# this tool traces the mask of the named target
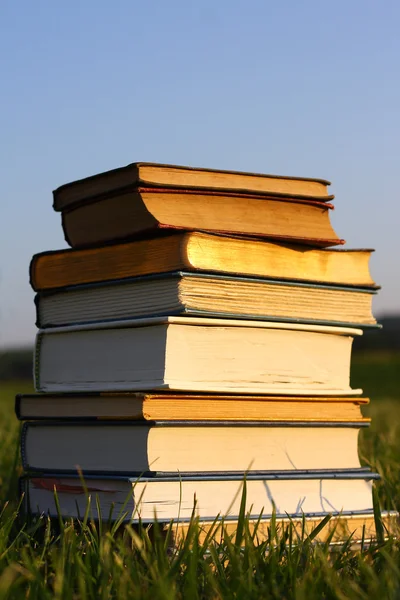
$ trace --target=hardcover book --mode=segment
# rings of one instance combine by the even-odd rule
[[[124,391],[164,389],[188,391],[305,395],[344,395],[360,393],[350,387],[350,360],[353,337],[362,334],[361,330],[348,328],[238,320],[183,317],[163,317],[81,326],[51,328],[39,331],[36,341],[35,356],[35,391],[46,392]]]
[[[120,168],[115,169],[88,177],[61,186],[53,192],[55,210],[60,211],[93,198],[140,186],[150,187],[175,188],[180,187],[194,189],[220,190],[247,193],[254,193],[293,197],[310,197],[325,200],[333,199],[333,195],[328,195],[329,182],[323,179],[316,179],[300,177],[291,177],[233,171],[210,169],[152,163],[136,162]]]
[[[368,398],[342,397],[308,397],[205,394],[163,392],[157,392],[62,394],[20,394],[16,396],[15,409],[17,418],[21,420],[70,419],[94,420],[101,419],[122,419],[152,421],[256,421],[275,422],[284,421],[288,423],[325,421],[329,423],[344,422],[368,423],[370,419],[362,416],[361,406],[369,403]]]
[[[124,192],[115,196],[102,198],[88,203],[78,205],[62,212],[62,223],[66,241],[74,248],[98,245],[166,230],[202,230],[229,234],[233,233],[258,237],[266,237],[324,247],[345,243],[336,234],[331,225],[329,211],[333,208],[331,204],[314,200],[306,200],[231,194],[227,192],[196,191],[173,189],[164,190],[156,188],[139,188],[134,191]]]
[[[85,473],[135,474],[152,473],[189,473],[212,472],[339,470],[361,468],[357,448],[359,428],[368,423],[315,423],[301,424],[285,423],[269,424],[257,422],[157,422],[153,423],[139,422],[43,422],[26,422],[22,429],[21,448],[24,470],[69,472],[76,473],[78,467]]]
[[[175,272],[170,274],[147,276],[116,282],[76,286],[52,292],[38,294],[35,299],[37,314],[36,325],[41,328],[157,316],[185,315],[249,319],[357,326],[377,326],[372,313],[372,300],[376,291],[370,288],[342,287],[271,280],[185,272]]]
[[[369,262],[372,250],[340,250],[314,249],[303,246],[274,243],[266,240],[217,235],[201,232],[183,232],[133,242],[80,250],[63,250],[40,253],[33,257],[30,267],[30,279],[33,289],[38,291],[112,280],[121,280],[137,276],[176,271],[195,271],[259,277],[287,280],[305,281],[338,285],[350,285],[358,287],[377,287],[370,275]]]
[[[243,489],[243,475],[208,477],[133,478],[111,477],[85,478],[85,483],[79,477],[67,477],[60,474],[32,476],[22,479],[22,489],[25,493],[26,510],[32,514],[48,514],[52,517],[57,517],[59,513],[56,504],[54,491],[56,491],[60,511],[63,517],[83,518],[86,511],[89,495],[92,500],[90,513],[95,519],[98,508],[103,519],[134,521],[152,522],[156,516],[159,521],[188,520],[194,514],[205,520],[212,520],[219,516],[227,516],[238,519]],[[328,513],[335,514],[371,513],[373,509],[372,498],[372,480],[380,477],[364,469],[345,473],[309,473],[304,476],[293,473],[248,475],[246,479],[246,501],[245,512],[256,518],[260,517],[269,518],[274,511],[277,517],[296,516],[324,516]]]

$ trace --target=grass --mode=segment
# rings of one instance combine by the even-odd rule
[[[150,531],[93,522],[84,519],[81,523],[62,522],[55,524],[44,517],[34,520],[26,519],[18,508],[16,482],[20,467],[18,457],[18,424],[13,415],[14,392],[30,391],[30,385],[15,382],[0,387],[0,465],[2,513],[0,519],[0,599],[60,599],[65,600],[118,598],[122,599],[231,598],[339,599],[400,598],[400,544],[395,538],[360,549],[353,549],[350,541],[334,551],[326,544],[313,544],[313,534],[297,537],[292,527],[281,528],[272,521],[268,539],[260,543],[242,513],[237,535],[231,538],[218,528],[205,540],[199,536],[199,524],[194,520],[185,540],[171,551],[168,536],[162,534],[156,526]],[[366,412],[374,418],[371,428],[361,433],[360,454],[364,464],[369,464],[384,476],[377,488],[380,500],[385,508],[400,509],[400,448],[398,443],[400,432],[400,355],[355,355],[352,381],[353,387],[362,387],[372,401]]]

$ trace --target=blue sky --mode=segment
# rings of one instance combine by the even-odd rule
[[[1,183],[0,216],[0,347],[32,343],[35,335],[33,297],[28,278],[29,260],[35,252],[65,247],[59,215],[52,211],[52,190],[63,183],[138,160],[326,178],[332,181],[336,208],[331,218],[338,234],[346,239],[349,247],[376,247],[371,266],[374,278],[383,288],[374,303],[377,316],[400,311],[400,199],[399,195],[400,123],[400,3],[390,0],[380,3],[370,0],[237,1],[233,0],[163,1],[92,0],[63,2],[3,0],[0,4],[0,58],[1,80],[0,107],[0,165]]]

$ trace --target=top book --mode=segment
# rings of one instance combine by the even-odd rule
[[[53,206],[56,211],[62,211],[89,199],[139,187],[151,187],[220,190],[233,192],[316,199],[323,201],[332,200],[334,196],[328,194],[329,181],[321,179],[281,176],[180,166],[138,162],[132,164],[69,183],[60,187],[53,192],[54,201]]]

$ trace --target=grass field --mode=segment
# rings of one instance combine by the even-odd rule
[[[66,599],[150,598],[154,599],[193,598],[294,598],[299,599],[400,598],[400,547],[394,537],[357,551],[348,544],[333,552],[325,545],[314,545],[311,538],[297,539],[291,531],[271,528],[270,539],[260,544],[247,528],[244,514],[236,538],[221,535],[220,531],[202,543],[198,538],[199,528],[195,522],[185,542],[171,552],[167,540],[153,529],[153,537],[129,527],[119,528],[104,524],[96,525],[88,520],[78,524],[67,522],[51,523],[44,517],[35,521],[26,520],[17,508],[17,480],[20,469],[18,450],[18,424],[13,413],[14,393],[31,391],[30,384],[14,382],[0,385],[0,471],[2,512],[0,523],[0,599]],[[382,480],[377,487],[382,507],[388,509],[400,509],[400,355],[355,355],[352,374],[352,387],[362,387],[372,401],[364,412],[373,418],[372,426],[360,436],[360,453],[363,463],[370,465],[381,473]]]

